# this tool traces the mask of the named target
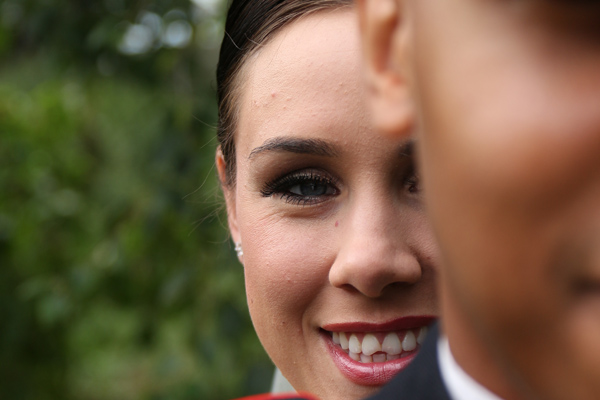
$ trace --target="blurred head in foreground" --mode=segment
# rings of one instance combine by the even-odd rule
[[[408,364],[419,349],[427,326],[437,314],[434,283],[437,249],[423,209],[409,142],[405,139],[387,138],[374,135],[364,101],[357,20],[349,0],[233,1],[228,15],[218,70],[219,110],[219,146],[216,162],[227,204],[229,227],[244,269],[248,303],[254,327],[266,351],[295,389],[312,392],[322,399],[360,399],[370,394]]]
[[[496,393],[507,398],[596,399],[600,388],[600,1],[500,0],[359,0],[369,91],[376,127],[391,137],[406,137],[413,125],[425,200],[442,251],[441,298],[443,325],[454,357],[467,373]]]

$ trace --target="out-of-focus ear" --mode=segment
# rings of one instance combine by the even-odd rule
[[[228,184],[227,173],[227,165],[220,147],[217,148],[215,160],[216,167],[226,203],[228,224],[232,240],[236,243],[241,243],[241,238],[238,227],[236,209],[235,185]]]
[[[376,129],[385,134],[394,137],[404,137],[410,135],[414,117],[413,100],[410,95],[410,89],[407,83],[407,68],[409,61],[409,43],[408,39],[409,27],[404,18],[405,0],[357,0],[359,18],[366,76],[368,99]]]

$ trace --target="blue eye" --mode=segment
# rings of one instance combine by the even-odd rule
[[[309,181],[298,184],[292,186],[288,189],[290,193],[297,195],[306,196],[315,196],[330,195],[335,194],[334,188],[324,182],[312,181]]]
[[[334,179],[323,171],[305,170],[291,173],[266,184],[261,193],[264,197],[270,197],[277,194],[285,202],[297,205],[311,205],[320,203],[339,193]]]

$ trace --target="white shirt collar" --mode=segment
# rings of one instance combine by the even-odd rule
[[[437,345],[438,347],[438,361],[440,368],[442,379],[452,400],[503,400],[491,392],[472,378],[458,365],[451,352],[448,341],[446,336],[440,335]]]

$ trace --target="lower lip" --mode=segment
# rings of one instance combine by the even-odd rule
[[[327,345],[327,348],[334,362],[338,368],[345,376],[356,384],[370,386],[378,386],[383,385],[390,381],[396,374],[408,366],[416,356],[417,351],[414,352],[395,360],[379,363],[361,363],[352,359],[338,346],[333,343],[329,334],[323,332],[323,337]]]

